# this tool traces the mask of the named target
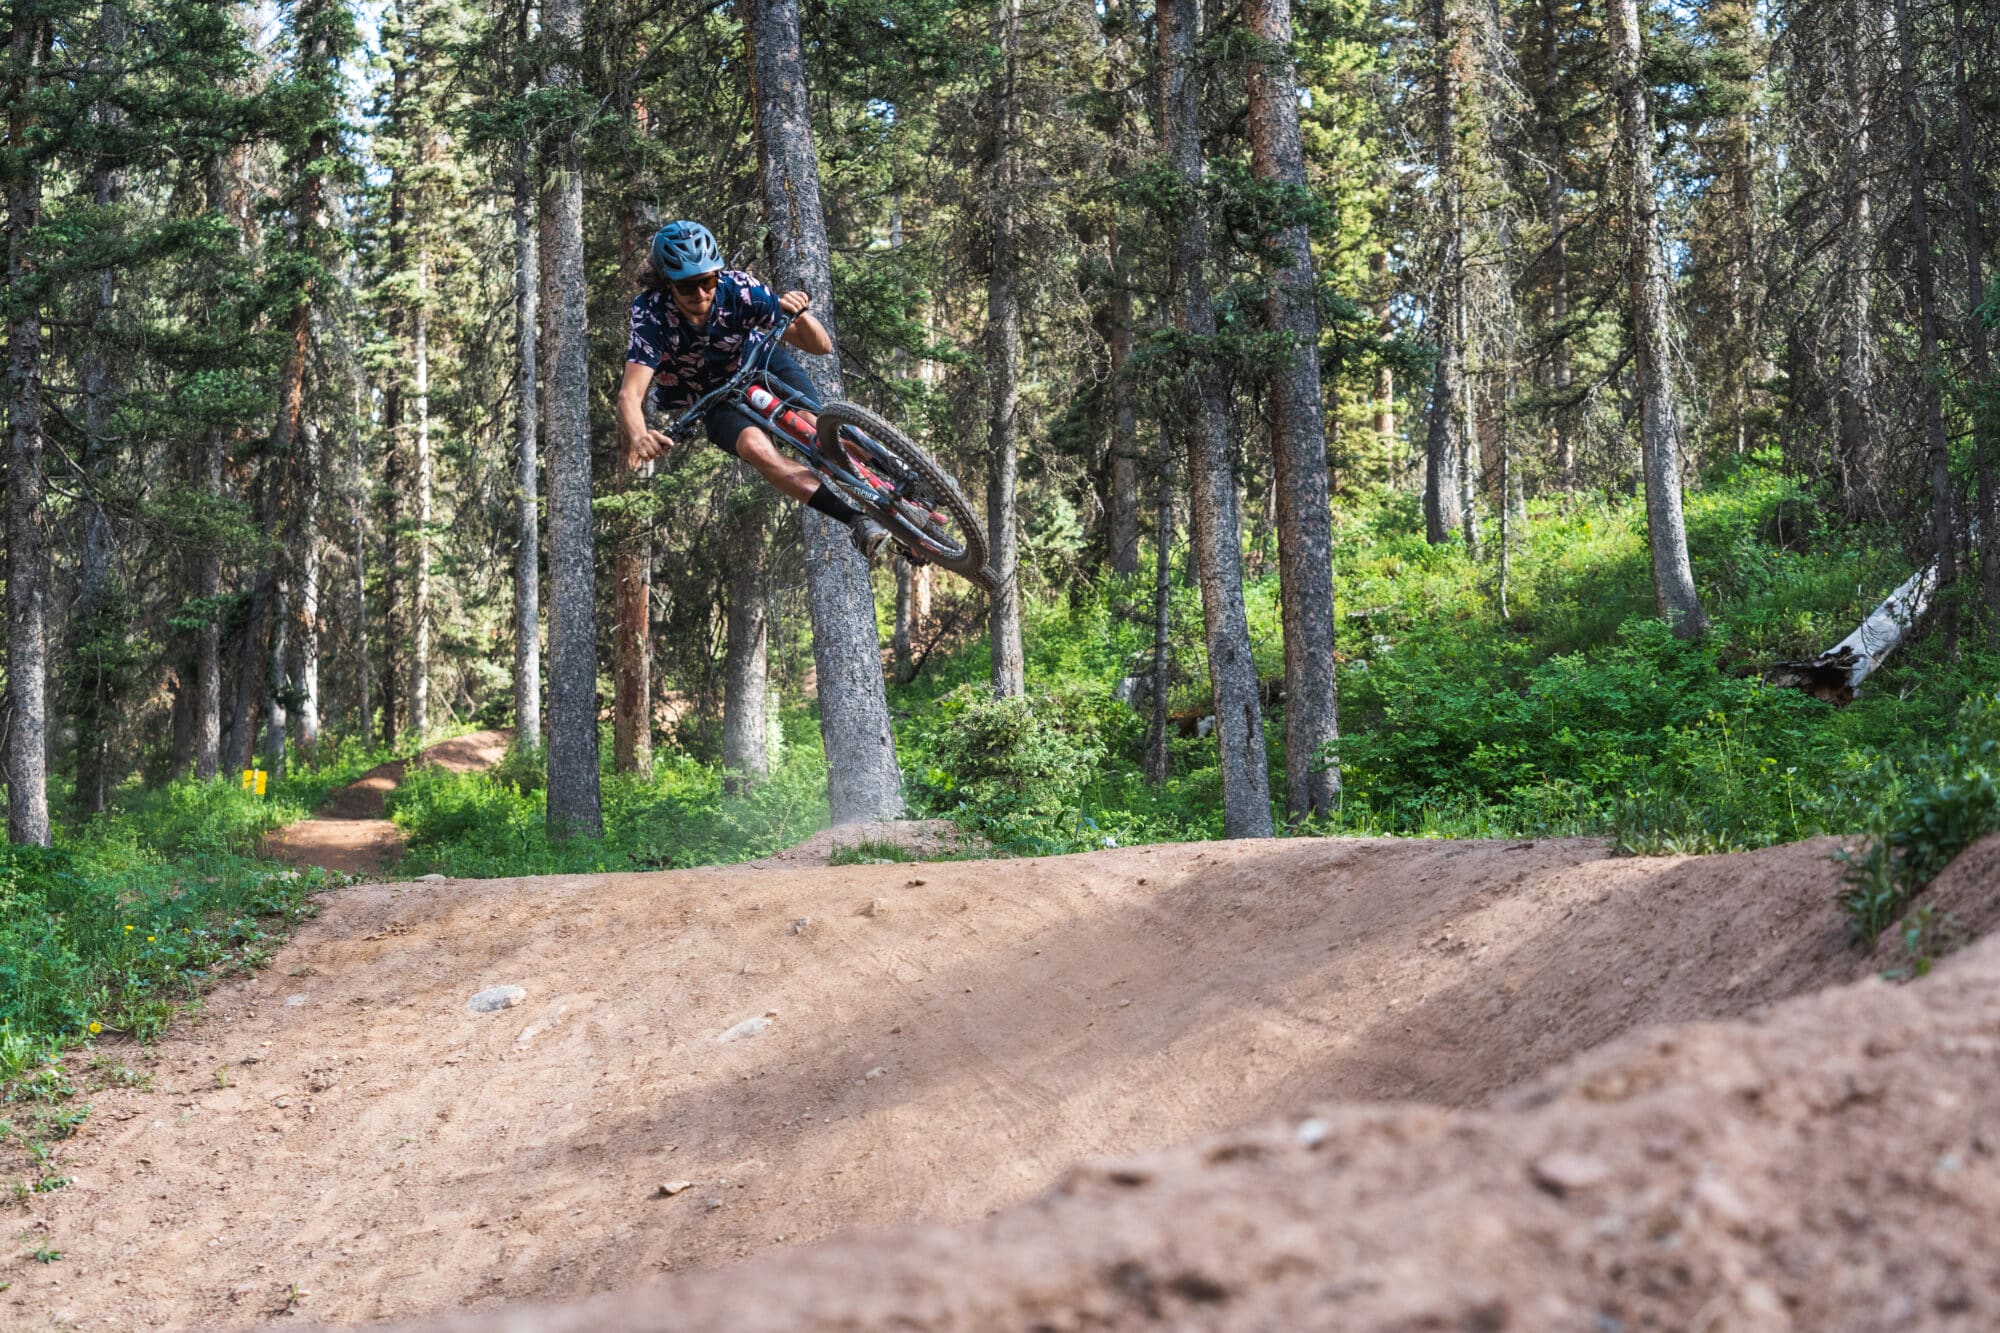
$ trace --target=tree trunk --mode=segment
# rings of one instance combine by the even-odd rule
[[[1331,533],[1314,271],[1307,228],[1301,221],[1265,238],[1281,266],[1270,275],[1264,305],[1265,328],[1289,345],[1291,362],[1273,373],[1270,412],[1276,498],[1286,682],[1286,808],[1292,820],[1333,815],[1339,799],[1340,775],[1331,749],[1338,737],[1334,659],[1334,593],[1331,559]],[[1254,174],[1262,182],[1304,192],[1306,186],[1295,74],[1288,53],[1292,39],[1290,0],[1243,0],[1243,20],[1270,58],[1249,64],[1249,115]]]
[[[1129,369],[1134,344],[1133,303],[1123,248],[1114,226],[1109,241],[1112,290],[1110,317],[1110,342],[1112,411],[1109,482],[1108,545],[1112,573],[1122,577],[1139,572],[1139,449],[1136,414]]]
[[[1385,452],[1400,471],[1396,458],[1395,379],[1393,369],[1386,363],[1379,368],[1374,398],[1372,428]],[[1377,296],[1376,311],[1379,335],[1385,339],[1393,332],[1389,303],[1388,259],[1386,251],[1378,251],[1370,257],[1370,270]]]
[[[898,558],[894,563],[896,590],[893,627],[891,638],[891,656],[897,681],[905,683],[914,678],[913,642],[914,568],[906,559]]]
[[[270,630],[267,661],[268,685],[265,701],[264,766],[273,781],[281,779],[285,773],[287,711],[285,703],[290,683],[286,678],[289,623],[289,593],[282,571],[274,571],[272,582]]]
[[[581,146],[571,128],[563,127],[545,153],[540,210],[540,235],[544,433],[549,466],[548,538],[550,579],[547,819],[550,836],[602,835],[598,749],[591,449],[588,407],[589,378],[583,232]],[[543,0],[543,35],[552,52],[542,84],[562,95],[574,95],[582,81],[572,62],[582,43],[582,0]]]
[[[840,524],[815,511],[802,509],[808,602],[812,625],[822,733],[829,770],[829,803],[834,824],[895,818],[904,807],[879,655],[879,638],[868,568]],[[816,314],[832,336],[831,265],[809,117],[797,0],[757,0],[752,7],[752,65],[762,189],[773,277],[779,286],[806,290],[812,297]],[[838,397],[841,387],[838,353],[825,358],[807,358],[816,384],[825,397]]]
[[[1461,77],[1453,0],[1429,0],[1435,63],[1433,133],[1439,193],[1443,253],[1433,317],[1438,353],[1426,439],[1424,505],[1427,542],[1444,543],[1466,524],[1463,478],[1467,423],[1463,418],[1465,300],[1463,196],[1458,147],[1457,109]]]
[[[317,763],[321,722],[319,666],[320,645],[319,600],[323,549],[319,527],[319,516],[323,455],[318,429],[308,421],[301,430],[301,469],[291,545],[296,557],[297,604],[291,675],[298,702],[294,723],[302,760],[310,767]]]
[[[988,538],[996,584],[991,596],[989,626],[992,689],[997,696],[1018,697],[1025,693],[1018,563],[1017,496],[1021,338],[1015,210],[1015,166],[1021,130],[1019,94],[1019,0],[996,0],[994,35],[1002,62],[992,94],[994,149],[988,206],[992,226],[986,335],[989,395]]]
[[[198,780],[211,781],[222,772],[221,736],[222,730],[221,689],[222,667],[220,610],[221,558],[219,550],[208,546],[197,554],[196,587],[203,609],[196,647],[195,673],[194,774]],[[212,504],[222,498],[225,443],[221,428],[211,428],[203,444],[200,485]]]
[[[650,625],[652,557],[650,534],[639,524],[622,520],[617,526],[613,559],[615,599],[613,645],[614,702],[613,706],[614,770],[621,773],[650,773],[652,767]],[[636,267],[644,246],[636,204],[628,204],[621,215],[620,238],[622,270],[629,273]],[[643,487],[653,471],[650,461],[634,467],[623,449],[618,449],[614,483],[621,492]]]
[[[8,836],[12,843],[50,846],[52,838],[46,788],[47,741],[45,624],[48,574],[44,506],[40,311],[30,302],[10,306],[8,318],[9,438],[7,465],[7,687],[12,716],[7,742]],[[38,86],[47,20],[34,0],[16,0],[10,44],[9,144],[23,145],[29,130],[28,102]],[[28,246],[42,207],[40,165],[32,159],[18,158],[7,176],[8,287],[19,293],[32,266]]]
[[[1958,634],[1958,609],[1952,591],[1956,581],[1956,537],[1948,442],[1939,385],[1940,361],[1933,237],[1928,215],[1926,134],[1918,97],[1915,40],[1908,0],[1895,0],[1894,8],[1899,59],[1899,93],[1907,145],[1904,167],[1910,182],[1911,243],[1917,290],[1919,322],[1919,356],[1917,371],[1923,397],[1926,440],[1930,466],[1932,544],[1942,632],[1947,653],[1956,653]]]
[[[1695,638],[1707,633],[1708,621],[1696,591],[1687,552],[1679,470],[1680,431],[1669,358],[1667,291],[1653,162],[1653,134],[1641,72],[1638,0],[1609,0],[1614,60],[1613,85],[1619,108],[1619,150],[1625,161],[1627,250],[1626,263],[1641,420],[1640,430],[1652,572],[1658,610],[1680,638]]]
[[[1937,567],[1934,561],[1899,585],[1851,634],[1813,659],[1777,663],[1766,678],[1771,684],[1803,690],[1827,702],[1843,705],[1857,697],[1861,685],[1907,637],[1914,625],[1928,609],[1937,583]]]
[[[1975,407],[1973,425],[1977,493],[1975,529],[1980,583],[1989,644],[2000,648],[2000,477],[2000,415],[1992,396],[2000,389],[1996,382],[1985,322],[1980,312],[1985,296],[1983,261],[1985,242],[1980,207],[1980,185],[1972,120],[1973,86],[1969,79],[1963,0],[1953,0],[1952,27],[1960,219],[1965,256],[1969,363]]]
[[[117,685],[105,668],[103,648],[108,638],[124,636],[123,616],[114,611],[116,596],[111,525],[96,490],[111,471],[112,360],[107,353],[116,296],[116,268],[107,266],[97,272],[87,345],[80,367],[85,433],[84,471],[90,480],[82,497],[83,539],[79,571],[79,597],[72,619],[79,645],[72,668],[79,676],[75,722],[77,735],[75,802],[80,813],[91,817],[105,810],[110,782],[110,742],[118,712]],[[85,187],[99,209],[110,209],[122,192],[121,173],[102,157],[93,161]],[[125,44],[124,15],[118,4],[106,3],[98,16],[99,60],[116,59]],[[91,122],[112,138],[123,116],[114,104],[100,101],[91,107]]]
[[[227,770],[233,773],[250,767],[256,752],[257,717],[267,670],[266,648],[274,577],[273,564],[267,564],[253,575],[251,600],[237,651],[235,691],[227,731]],[[269,551],[275,544],[279,481],[274,460],[266,459],[259,483],[259,533],[263,550]]]
[[[1153,604],[1153,661],[1147,747],[1145,757],[1145,779],[1156,788],[1164,785],[1169,777],[1170,753],[1168,742],[1169,692],[1171,681],[1171,603],[1175,481],[1174,448],[1166,425],[1161,426],[1156,465],[1156,519]]]
[[[1568,327],[1570,279],[1567,246],[1567,185],[1563,169],[1565,148],[1562,121],[1556,100],[1562,85],[1559,72],[1562,19],[1558,0],[1539,0],[1540,82],[1537,92],[1546,183],[1545,208],[1549,233],[1549,325],[1553,339],[1549,368],[1550,384],[1560,402],[1548,413],[1556,469],[1566,489],[1574,489],[1578,483],[1574,441],[1567,399],[1572,381],[1572,357]]]
[[[1181,196],[1170,232],[1170,281],[1176,326],[1194,352],[1184,418],[1188,429],[1194,542],[1200,577],[1223,794],[1225,837],[1264,837],[1273,833],[1260,699],[1243,597],[1237,492],[1231,464],[1228,405],[1211,357],[1215,326],[1207,266],[1208,236],[1199,127],[1198,6],[1195,0],[1165,0],[1158,13],[1161,81],[1161,119],[1169,163],[1179,182]]]
[[[768,649],[769,611],[767,597],[769,506],[762,485],[753,482],[757,492],[732,504],[729,520],[729,584],[726,620],[727,652],[725,668],[722,760],[736,790],[761,782],[771,771],[767,745]]]
[[[428,326],[428,255],[419,251],[413,318],[412,406],[415,416],[414,481],[416,510],[411,553],[412,574],[411,645],[408,690],[408,725],[420,745],[427,734],[430,662],[430,530],[433,514],[433,469],[430,442]]]
[[[1847,0],[1839,26],[1847,133],[1841,136],[1842,218],[1841,222],[1839,304],[1840,345],[1837,396],[1840,467],[1845,505],[1852,515],[1878,512],[1881,460],[1876,456],[1873,395],[1874,345],[1871,304],[1871,274],[1875,245],[1867,166],[1870,132],[1868,104],[1861,87],[1865,27],[1861,4]]]
[[[535,749],[541,744],[541,663],[539,633],[539,520],[537,350],[539,307],[539,264],[532,176],[532,152],[524,146],[517,157],[514,218],[516,263],[515,304],[517,343],[515,404],[517,420],[515,468],[514,659],[513,697],[516,747]]]
[[[353,532],[354,668],[357,714],[356,734],[365,744],[372,734],[373,711],[372,690],[372,660],[370,655],[366,589],[366,528],[364,518],[365,474],[362,464],[360,414],[357,410],[355,414],[355,432],[352,445],[352,462],[355,478],[355,488],[351,518]]]
[[[383,439],[382,490],[385,508],[381,530],[384,627],[382,668],[378,678],[382,684],[382,745],[394,747],[399,735],[399,645],[401,641],[401,556],[399,536],[404,481],[401,442],[402,423],[400,370],[391,367],[387,384],[383,387],[382,431]]]

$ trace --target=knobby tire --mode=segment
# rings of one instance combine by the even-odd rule
[[[840,428],[851,425],[900,460],[929,487],[942,508],[952,517],[956,530],[948,535],[964,548],[956,558],[926,551],[917,552],[920,558],[991,590],[998,581],[987,566],[986,539],[975,512],[950,474],[933,461],[910,437],[875,413],[851,402],[836,401],[826,404],[819,414],[814,445],[826,459],[841,459]],[[906,533],[911,521],[868,500],[864,494],[850,496],[888,529],[901,547],[910,545]]]

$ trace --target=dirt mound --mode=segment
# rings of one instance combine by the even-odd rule
[[[984,841],[957,828],[947,820],[902,820],[843,825],[822,830],[801,843],[746,864],[750,868],[781,869],[828,865],[835,850],[894,849],[917,859],[931,859],[973,853],[985,849]]]
[[[1727,858],[1615,860],[1598,843],[1293,840],[1145,848],[1034,860],[763,870],[741,867],[645,874],[366,886],[337,893],[259,978],[214,995],[201,1025],[125,1057],[155,1073],[155,1091],[107,1090],[61,1167],[76,1183],[27,1201],[27,1229],[66,1254],[62,1264],[0,1263],[2,1323],[88,1313],[120,1325],[243,1325],[293,1311],[345,1323],[594,1294],[863,1226],[964,1222],[1035,1197],[1082,1158],[1146,1153],[1332,1100],[1411,1099],[1470,1105],[1636,1025],[1730,1016],[1865,971],[1832,904],[1838,872],[1820,843]],[[1444,1127],[1402,1160],[1414,1181],[1431,1160],[1468,1160]],[[514,1008],[470,1013],[475,993],[515,984],[526,994]],[[1465,1125],[1434,1110],[1410,1125]]]
[[[2000,1275],[1989,1255],[2000,1217],[2000,939],[1978,945],[1917,986],[1894,989],[1874,980],[1790,1002],[1755,1022],[1701,1025],[1628,1037],[1479,1113],[1409,1107],[1347,1108],[1158,1155],[1085,1166],[1037,1201],[960,1230],[918,1229],[779,1255],[563,1309],[522,1309],[420,1325],[434,1333],[615,1333],[678,1328],[781,1330],[1157,1329],[1248,1330],[1791,1330],[1990,1329],[2000,1324]]]
[[[424,750],[416,760],[400,760],[378,766],[353,783],[334,792],[310,818],[275,831],[266,838],[263,854],[296,865],[311,865],[358,875],[377,874],[401,852],[405,839],[386,815],[386,794],[400,783],[412,764],[432,765],[454,772],[472,772],[492,767],[504,759],[511,732],[485,731],[443,741]]]
[[[1910,914],[1876,941],[1875,965],[1885,972],[1908,974],[1922,962],[1940,958],[1996,931],[2000,924],[2000,834],[1985,838],[1967,849],[1914,900]]]

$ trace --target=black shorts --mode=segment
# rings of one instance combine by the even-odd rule
[[[738,437],[744,429],[752,427],[765,429],[764,424],[738,401],[717,405],[705,418],[704,426],[708,439],[717,447],[734,456]],[[767,364],[768,374],[814,404],[819,403],[818,392],[804,370],[782,346],[774,350]]]

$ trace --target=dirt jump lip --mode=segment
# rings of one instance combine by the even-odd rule
[[[669,872],[355,887],[336,892],[263,974],[213,995],[204,1021],[153,1048],[154,1091],[105,1091],[76,1155],[76,1183],[31,1205],[67,1253],[62,1265],[6,1264],[8,1319],[77,1313],[184,1328],[419,1320],[472,1312],[449,1328],[1026,1327],[1031,1310],[1102,1326],[1407,1327],[1385,1293],[1416,1287],[1500,1299],[1513,1327],[1568,1327],[1503,1282],[1508,1266],[1570,1264],[1612,1190],[1691,1189],[1705,1167],[1749,1171],[1726,1146],[1767,1106],[1802,1104],[1805,1065],[1759,1024],[1626,1040],[1621,1086],[1562,1063],[1647,1027],[1731,1020],[1869,973],[1874,962],[1847,947],[1828,840],[1736,856],[1620,860],[1592,841],[1294,840],[1148,847],[1034,860]],[[1427,1224],[1473,1257],[1444,1287],[1422,1215],[1380,1201],[1402,1192],[1434,1209]],[[1851,1033],[1863,1029],[1843,990],[1776,1014],[1839,1012]],[[559,1314],[552,1307],[661,1278],[672,1285]],[[1583,1313],[1598,1292],[1565,1273],[1550,1289]],[[1737,1076],[1766,1091],[1734,1111],[1716,1100]],[[1615,1211],[1634,1238],[1653,1225],[1629,1198]],[[1272,1305],[1332,1286],[1348,1294],[1322,1305]],[[1937,977],[1907,991],[1853,991],[1917,1004]],[[1306,1117],[1325,1122],[1310,1154],[1297,1136]],[[1796,1144],[1769,1139],[1773,1161],[1801,1162]],[[883,1242],[833,1237],[917,1224]],[[1370,1238],[1411,1246],[1407,1265]]]

